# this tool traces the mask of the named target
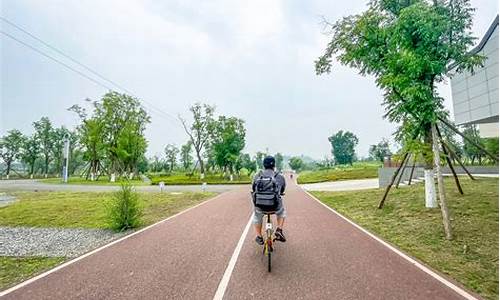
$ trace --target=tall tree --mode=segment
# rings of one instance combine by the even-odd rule
[[[180,154],[181,158],[181,162],[183,167],[186,171],[191,167],[192,163],[193,163],[191,154],[192,150],[192,145],[191,141],[188,141],[187,143],[181,146]]]
[[[103,127],[103,138],[106,143],[107,157],[110,162],[110,173],[113,174],[118,171],[130,171],[144,154],[147,147],[147,143],[144,137],[144,133],[146,126],[150,121],[150,117],[142,107],[138,99],[129,95],[115,92],[107,92],[99,102],[94,102],[94,118],[100,121]]]
[[[256,161],[251,158],[250,154],[246,153],[242,154],[241,154],[239,158],[239,164],[248,171],[248,175],[256,171],[257,166],[256,165]]]
[[[369,154],[371,158],[377,160],[381,162],[383,162],[385,157],[392,155],[392,151],[391,153],[389,146],[389,142],[385,139],[382,139],[382,141],[375,145],[371,145],[369,149]]]
[[[230,117],[220,116],[216,122],[214,122],[214,129],[211,136],[211,144],[216,164],[225,171],[227,168],[231,174],[234,172],[234,167],[245,145],[245,136],[246,132],[244,126],[244,121],[234,117]]]
[[[37,137],[37,139],[40,143],[40,149],[43,157],[44,167],[44,174],[46,178],[48,175],[50,162],[53,160],[53,152],[54,144],[53,146],[54,136],[54,128],[48,117],[43,117],[38,121],[33,123],[35,130],[35,134]]]
[[[208,142],[213,129],[213,115],[216,108],[207,104],[195,103],[190,109],[193,119],[193,123],[189,126],[186,121],[179,116],[184,128],[194,147],[200,168],[201,176],[204,177],[205,171],[203,159],[202,157],[203,151]]]
[[[25,139],[24,135],[17,129],[14,129],[7,132],[7,135],[3,136],[0,140],[0,156],[6,164],[6,175],[7,179],[9,178],[12,164],[16,159],[20,158],[22,146],[23,146]]]
[[[24,163],[28,165],[30,178],[33,178],[35,170],[35,164],[40,155],[40,148],[38,139],[36,135],[33,135],[25,138],[21,152],[21,159]]]
[[[332,148],[332,154],[334,157],[336,164],[352,164],[355,159],[355,148],[358,143],[358,138],[352,133],[348,131],[345,132],[341,130],[329,137],[328,139],[331,144]]]
[[[168,144],[165,148],[166,159],[168,163],[170,173],[171,172],[173,171],[176,164],[177,158],[178,152],[179,154],[179,150],[175,145],[171,144]]]
[[[288,163],[292,169],[293,170],[297,172],[298,172],[303,168],[304,164],[303,160],[299,157],[291,157]]]
[[[432,130],[438,118],[443,116],[443,100],[437,93],[436,84],[444,81],[449,72],[448,65],[453,64],[454,68],[453,72],[470,71],[475,67],[481,65],[484,57],[478,54],[471,55],[467,52],[474,42],[471,32],[473,8],[468,0],[411,0],[407,1],[393,0],[373,0],[368,3],[368,9],[360,14],[346,17],[331,25],[331,39],[324,54],[316,61],[316,72],[319,74],[331,72],[333,58],[345,65],[358,69],[360,74],[374,76],[378,86],[384,90],[384,105],[387,111],[386,116],[390,121],[403,124],[410,134],[405,136],[407,141],[419,139],[425,152],[426,200],[435,203],[435,187],[430,182],[434,180],[433,171]]]
[[[67,137],[69,140],[70,131],[63,126],[52,129],[52,150],[51,148],[55,171],[57,174],[61,174],[62,170],[63,158],[64,142]]]
[[[258,151],[255,158],[256,162],[258,168],[263,169],[263,161],[266,155],[266,154],[260,151]]]

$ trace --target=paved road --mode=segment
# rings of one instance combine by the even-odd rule
[[[460,295],[312,199],[296,185],[291,184],[287,192],[286,201],[289,217],[286,225],[287,243],[277,245],[273,263],[273,273],[267,273],[266,262],[259,247],[253,242],[254,236],[252,230],[244,237],[244,241],[224,294],[225,299],[463,299]],[[230,191],[193,209],[82,259],[16,290],[7,295],[4,299],[213,299],[228,264],[249,220],[251,207],[248,194],[249,186],[236,190]]]
[[[24,179],[22,180],[0,180],[0,191],[75,191],[79,192],[106,191],[114,191],[119,189],[119,186],[105,185],[95,185],[61,184],[50,184],[37,181],[37,180]],[[163,191],[202,191],[201,185],[166,185]],[[236,189],[240,189],[244,185],[232,184],[228,185],[206,185],[206,191],[213,192],[223,192]],[[155,192],[159,191],[159,186],[147,185],[145,186],[136,186],[136,191]]]

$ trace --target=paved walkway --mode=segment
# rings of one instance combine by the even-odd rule
[[[370,189],[379,188],[378,177],[373,179],[348,180],[338,181],[326,182],[307,184],[302,184],[301,187],[309,191],[344,191],[355,190]]]
[[[119,186],[105,185],[94,185],[72,184],[52,184],[40,182],[36,180],[24,179],[19,180],[0,180],[0,191],[73,191],[77,192],[106,191],[114,191],[119,189]],[[202,192],[202,185],[165,185],[163,190],[168,192],[175,191],[185,191]],[[230,184],[228,185],[206,185],[206,191],[211,192],[223,192],[240,188],[244,185]],[[159,192],[159,186],[147,185],[145,186],[137,186],[135,187],[137,191],[152,192]]]
[[[268,274],[261,248],[254,243],[254,234],[252,229],[246,234],[251,214],[251,204],[249,198],[249,187],[230,191],[194,208],[92,254],[10,292],[4,299],[215,299],[216,293],[224,299],[445,299],[464,299],[457,292],[427,273],[319,203],[294,184],[290,184],[285,198],[289,217],[286,225],[287,243],[277,245],[273,258],[273,272]]]

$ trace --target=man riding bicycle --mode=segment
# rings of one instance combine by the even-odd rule
[[[286,211],[283,202],[282,196],[284,193],[286,185],[284,177],[275,171],[275,160],[273,156],[268,156],[263,159],[264,170],[262,170],[253,178],[252,189],[253,193],[256,193],[258,181],[264,178],[272,178],[272,179],[276,186],[277,194],[277,201],[278,203],[275,210],[275,214],[277,215],[277,226],[275,234],[275,239],[285,243],[286,239],[283,233],[283,227],[286,216]],[[265,213],[263,210],[256,206],[254,206],[253,221],[255,232],[257,235],[255,239],[256,243],[260,245],[264,245],[264,240],[262,236],[262,220]]]

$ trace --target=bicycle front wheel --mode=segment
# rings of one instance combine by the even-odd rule
[[[271,258],[272,252],[270,251],[268,251],[268,272],[271,272]]]

